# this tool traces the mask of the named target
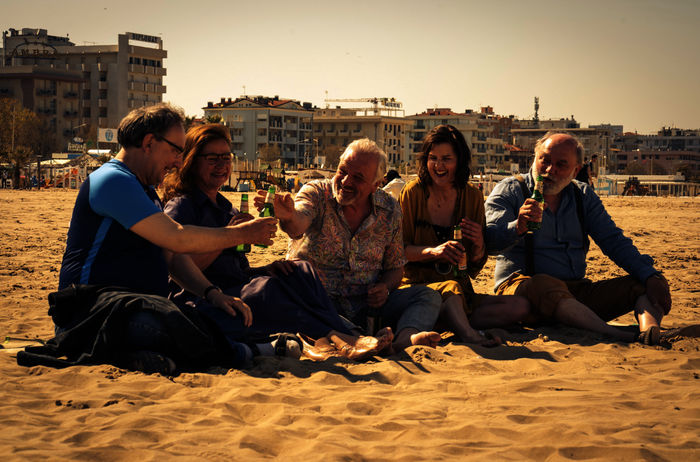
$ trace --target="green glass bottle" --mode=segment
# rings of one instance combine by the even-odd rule
[[[264,205],[259,215],[261,217],[275,217],[274,208],[275,186],[270,186],[268,190]],[[266,245],[256,244],[256,246],[263,248],[267,247]]]
[[[531,198],[532,199],[538,202],[541,210],[545,209],[544,208],[543,183],[543,178],[540,174],[536,177],[535,186]],[[541,220],[537,222],[531,221],[527,221],[527,229],[530,231],[535,231],[541,229]]]
[[[247,193],[243,193],[241,197],[240,210],[241,213],[249,213],[249,208],[248,197]],[[251,249],[251,245],[248,243],[243,243],[236,246],[235,250],[242,253],[248,253]]]
[[[455,278],[468,278],[467,265],[467,255],[465,251],[461,257],[458,265],[454,266],[453,270],[453,274]],[[458,242],[462,243],[462,231],[460,225],[455,225],[453,229],[453,239]]]

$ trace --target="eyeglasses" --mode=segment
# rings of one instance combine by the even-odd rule
[[[227,153],[220,154],[210,153],[204,153],[198,154],[198,157],[202,157],[206,160],[209,165],[215,165],[219,163],[226,163],[231,162],[233,156],[231,152]]]
[[[163,141],[170,145],[172,147],[180,154],[184,153],[184,148],[183,148],[168,140],[167,138],[159,136],[155,136],[159,141]]]

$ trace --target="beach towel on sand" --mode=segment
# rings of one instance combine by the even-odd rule
[[[43,346],[30,346],[17,353],[17,364],[25,366],[43,365],[60,368],[80,364],[117,364],[127,349],[122,340],[126,318],[136,311],[144,310],[152,312],[162,319],[175,344],[175,351],[172,358],[178,364],[178,368],[200,368],[216,364],[234,367],[238,365],[233,355],[223,355],[229,349],[193,308],[177,306],[168,299],[155,295],[137,294],[122,288],[90,285],[74,285],[49,295],[49,314],[61,331]]]

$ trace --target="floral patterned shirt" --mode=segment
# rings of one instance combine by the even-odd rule
[[[289,241],[287,259],[303,259],[312,262],[318,271],[325,287],[330,296],[334,299],[365,295],[369,286],[378,280],[382,272],[402,267],[406,264],[401,226],[402,220],[401,209],[396,200],[380,189],[371,195],[372,211],[353,235],[343,213],[342,208],[333,197],[332,188],[332,179],[311,181],[302,187],[295,199],[295,210],[311,218],[311,224],[302,237]]]

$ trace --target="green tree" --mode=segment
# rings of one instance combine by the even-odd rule
[[[185,117],[184,128],[186,132],[193,126],[196,119],[196,116],[187,116]]]
[[[37,140],[41,138],[41,122],[34,112],[23,107],[19,101],[11,98],[0,98],[0,160],[9,163],[13,170],[13,187],[19,188],[20,168],[26,167],[35,157],[37,145]]]
[[[208,123],[213,123],[211,124],[222,123],[223,121],[223,119],[221,115],[217,114],[213,114],[206,117],[207,124]]]
[[[274,163],[280,160],[280,156],[281,152],[279,144],[266,144],[261,146],[258,152],[258,157],[261,161],[269,164]]]
[[[336,145],[331,145],[324,147],[321,151],[321,155],[325,156],[325,164],[326,168],[332,168],[338,165],[340,157],[344,149],[342,146]]]

